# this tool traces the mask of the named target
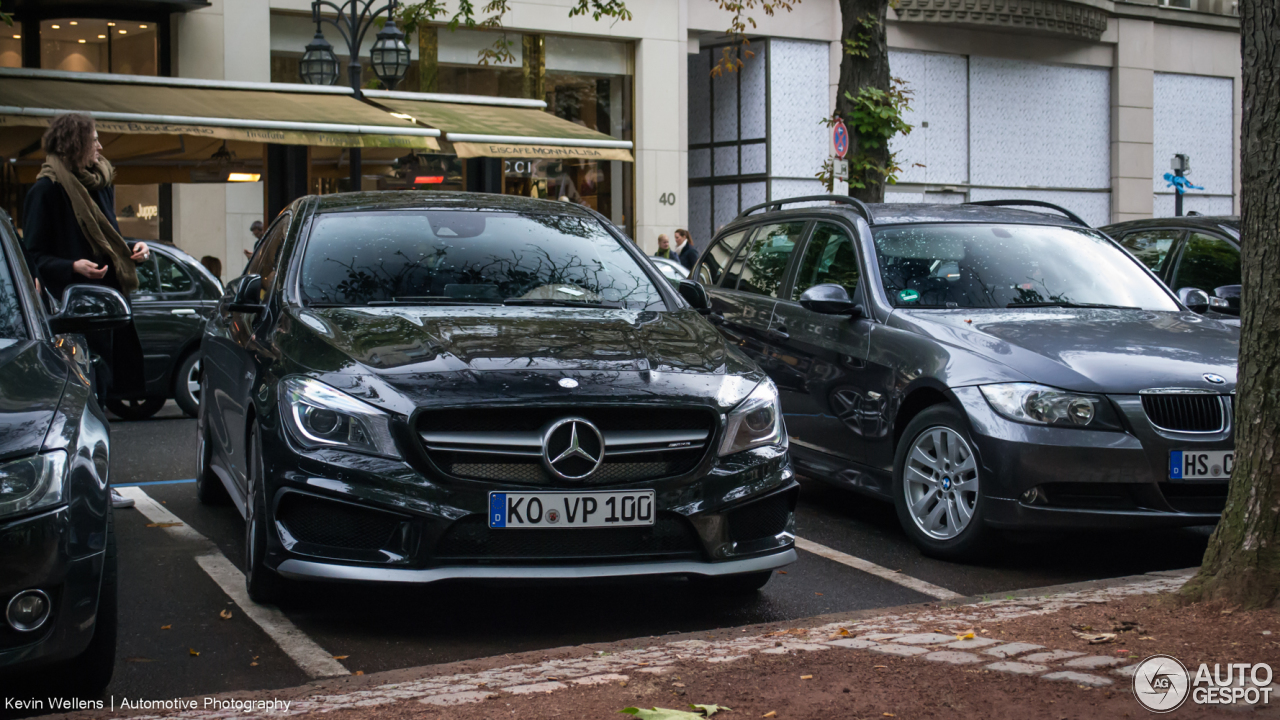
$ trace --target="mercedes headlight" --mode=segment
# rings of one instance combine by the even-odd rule
[[[63,502],[64,486],[67,464],[66,451],[58,450],[0,464],[0,517],[57,505]]]
[[[394,444],[390,429],[390,417],[387,413],[316,380],[300,377],[289,377],[281,382],[282,414],[293,439],[306,448],[330,447],[398,459],[400,455]]]
[[[1071,392],[1031,383],[1009,383],[980,386],[981,391],[991,406],[1002,416],[1013,421],[1033,424],[1101,428],[1113,428],[1118,427],[1110,411],[1108,402],[1101,396]]]
[[[725,435],[719,450],[719,456],[725,456],[761,446],[781,443],[784,439],[781,409],[777,389],[771,380],[765,378],[727,417]]]

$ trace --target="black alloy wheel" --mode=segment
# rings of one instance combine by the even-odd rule
[[[166,402],[166,398],[162,396],[150,396],[145,398],[133,399],[109,399],[106,403],[106,408],[123,420],[132,421],[144,420],[156,414]]]
[[[197,457],[196,480],[197,498],[201,504],[213,506],[224,505],[230,501],[230,496],[224,484],[211,467],[212,446],[208,439],[209,431],[206,418],[198,415],[197,426]]]
[[[246,478],[245,569],[246,588],[250,599],[259,604],[275,604],[283,596],[285,581],[281,576],[265,564],[269,526],[263,484],[264,471],[260,448],[259,430],[255,425],[249,434],[249,467]]]
[[[190,417],[197,417],[200,401],[202,386],[202,355],[198,349],[186,356],[178,366],[174,376],[173,398],[181,410]]]

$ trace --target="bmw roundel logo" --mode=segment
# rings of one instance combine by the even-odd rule
[[[1206,373],[1202,376],[1207,382],[1220,385],[1226,383],[1226,379],[1219,375],[1211,373]]]

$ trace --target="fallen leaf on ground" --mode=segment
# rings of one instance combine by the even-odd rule
[[[1090,644],[1102,644],[1114,642],[1117,637],[1115,633],[1099,633],[1095,634],[1077,631],[1073,631],[1073,635],[1083,640],[1085,640]]]
[[[872,669],[887,669],[888,666],[884,665],[877,665],[872,667],[874,668]]]
[[[957,639],[961,640],[974,639],[975,637],[975,633],[971,631],[963,634],[956,634]]]
[[[885,712],[886,713],[882,713],[883,716],[888,717],[895,717],[897,716],[891,713]]]
[[[363,671],[357,670],[354,674],[358,676],[362,676],[364,673]]]
[[[164,625],[166,626],[161,626],[160,630],[170,630],[172,626],[173,625]]]
[[[776,717],[776,711],[771,711],[762,716],[764,718]]]
[[[348,655],[344,655],[340,656],[333,656],[333,659],[340,660],[346,659],[350,656]]]
[[[688,706],[700,712],[691,712],[683,710],[655,707],[651,709],[644,709],[636,707],[630,707],[622,709],[618,713],[629,714],[645,720],[701,720],[712,715],[721,710],[730,710],[726,707],[715,705],[695,705],[691,704]]]
[[[1143,636],[1139,637],[1139,640],[1146,640],[1148,641],[1155,640],[1155,638],[1151,636]]]
[[[151,528],[161,528],[178,527],[184,524],[180,522],[163,522],[159,523],[150,523],[145,526]]]
[[[199,652],[189,648],[189,654],[192,656],[199,656],[200,654]]]
[[[690,704],[690,707],[702,712],[704,716],[709,717],[720,711],[731,711],[732,709],[728,707],[715,704]]]
[[[251,667],[256,666],[258,666],[258,663],[256,662],[251,662],[250,665]]]
[[[683,683],[675,682],[671,684],[674,685],[672,686],[679,688],[683,688],[687,686]]]
[[[802,675],[799,679],[805,680],[812,679],[814,675]]]
[[[786,573],[788,572],[779,570],[778,573],[779,574],[788,574]]]
[[[232,617],[232,613],[229,609],[225,609],[220,612],[220,616],[224,619],[229,619]]]
[[[823,594],[824,593],[816,592],[815,591],[815,595],[818,596],[822,596]]]

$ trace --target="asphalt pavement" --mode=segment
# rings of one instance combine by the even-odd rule
[[[857,562],[838,562],[802,549],[799,561],[778,574],[756,597],[741,599],[703,596],[681,583],[651,581],[638,584],[513,585],[439,584],[418,589],[311,584],[281,605],[274,637],[229,594],[225,573],[221,586],[195,557],[218,553],[242,570],[244,525],[235,507],[204,507],[196,501],[194,483],[195,424],[170,403],[155,419],[112,423],[112,481],[121,485],[132,484],[200,536],[198,544],[135,509],[117,513],[121,576],[120,644],[115,678],[108,692],[118,698],[169,698],[226,691],[291,687],[313,679],[298,664],[299,645],[333,656],[346,672],[373,672],[554,647],[799,619],[816,615],[922,602],[945,594],[1001,596],[1006,591],[1194,566],[1200,562],[1210,529],[1006,537],[1000,551],[982,565],[961,565],[923,558],[903,534],[890,506],[805,478],[797,518],[798,536]]]

